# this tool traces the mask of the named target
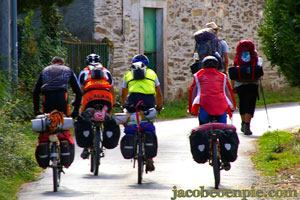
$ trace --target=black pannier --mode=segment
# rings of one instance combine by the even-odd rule
[[[237,158],[239,142],[238,136],[236,132],[237,131],[229,130],[231,129],[226,129],[223,134],[219,136],[220,150],[221,156],[221,160],[224,162],[234,162]]]
[[[124,135],[121,140],[121,146],[120,144],[121,152],[122,154],[125,159],[132,159],[134,157],[136,149],[136,135]]]
[[[103,146],[108,149],[112,149],[116,147],[118,144],[120,136],[120,128],[118,124],[117,124],[115,119],[111,117],[110,118],[106,118],[106,119],[104,122],[103,139]]]
[[[60,142],[61,158],[61,165],[62,165],[67,168],[71,165],[74,160],[75,151],[74,146],[75,145],[71,143],[67,140],[63,140],[61,141]]]
[[[39,166],[40,167],[45,169],[49,166],[50,158],[49,142],[39,142],[36,148],[35,154],[36,160]]]
[[[157,138],[156,134],[152,132],[145,132],[144,143],[145,152],[146,158],[152,158],[156,156],[157,154],[158,147]]]
[[[193,159],[198,163],[206,163],[209,158],[209,140],[207,132],[205,131],[195,130],[197,131],[192,132],[190,136],[189,137],[190,141],[190,145],[192,156],[193,154]]]
[[[93,138],[92,123],[88,116],[86,116],[82,113],[75,122],[74,125],[75,134],[77,146],[85,148],[90,147],[93,145]]]

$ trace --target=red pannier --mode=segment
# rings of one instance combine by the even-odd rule
[[[61,164],[66,168],[70,166],[74,160],[75,150],[74,141],[69,130],[61,132],[57,134],[60,142],[61,156]],[[36,148],[35,155],[37,162],[40,167],[45,169],[49,166],[50,156],[49,137],[50,133],[40,133],[38,140],[39,140]]]

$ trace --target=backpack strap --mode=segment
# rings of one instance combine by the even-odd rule
[[[238,73],[238,79],[241,83],[242,81],[242,80],[240,72],[240,67],[237,67]]]

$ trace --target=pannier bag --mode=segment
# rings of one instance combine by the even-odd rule
[[[208,142],[209,138],[208,131],[218,129],[224,131],[222,132],[224,133],[219,135],[220,146],[221,160],[224,162],[233,162],[237,159],[239,141],[235,126],[229,124],[219,123],[210,123],[212,124],[207,123],[209,124],[204,124],[197,127],[193,129],[190,138],[191,150],[194,160],[199,163],[204,163],[206,162],[208,158],[209,144]],[[207,150],[207,152],[204,151]],[[198,146],[201,145],[203,146]],[[207,144],[207,149],[206,147]]]
[[[69,130],[67,131],[59,132],[57,135],[60,142],[61,154],[61,164],[65,167],[69,167],[72,163],[74,159],[75,152],[74,146],[74,142],[70,132]],[[39,141],[36,148],[35,155],[37,161],[40,167],[45,169],[49,166],[50,156],[49,138],[50,134],[49,132],[45,133],[40,133],[38,137],[38,141]]]
[[[75,132],[76,142],[79,147],[86,148],[91,147],[93,144],[93,138],[92,123],[89,117],[84,115],[83,112],[77,119],[74,124],[75,129],[74,127]]]
[[[209,157],[209,145],[208,136],[206,132],[207,131],[195,130],[197,131],[193,131],[189,137],[190,141],[190,147],[193,158],[197,163],[206,163]]]
[[[67,140],[64,140],[60,141],[61,158],[61,165],[62,165],[67,168],[71,165],[74,160],[75,151],[74,144],[71,143]]]
[[[115,119],[111,117],[110,118],[106,118],[106,119],[104,122],[103,139],[103,146],[108,149],[112,149],[116,147],[118,144],[120,137],[120,128],[118,124],[117,124]]]
[[[157,154],[158,149],[157,138],[154,124],[152,123],[141,122],[140,125],[143,132],[145,133],[144,138],[145,136],[144,140],[145,154],[147,158],[152,158],[156,156]],[[127,124],[124,131],[126,135],[136,135],[138,129],[136,124],[132,125],[129,126]]]
[[[254,66],[248,65],[241,65],[243,66],[234,67],[230,67],[229,70],[229,78],[232,80],[240,81],[241,82],[258,80],[264,74],[262,66],[257,65],[253,67]]]
[[[36,160],[39,166],[40,167],[45,169],[49,166],[50,158],[49,142],[38,142],[35,153]]]
[[[239,142],[238,136],[236,132],[237,131],[235,131],[231,129],[226,129],[225,131],[224,129],[224,134],[222,134],[219,138],[220,146],[221,160],[224,162],[234,162],[237,158]]]
[[[132,159],[134,157],[136,150],[136,135],[134,134],[127,134],[123,136],[120,143],[121,153],[125,159]]]

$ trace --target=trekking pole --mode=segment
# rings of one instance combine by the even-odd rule
[[[259,78],[260,82],[260,87],[263,98],[264,104],[265,109],[268,122],[269,128],[271,128],[271,127],[268,114],[267,109],[265,98],[263,90],[261,78],[260,80]]]

